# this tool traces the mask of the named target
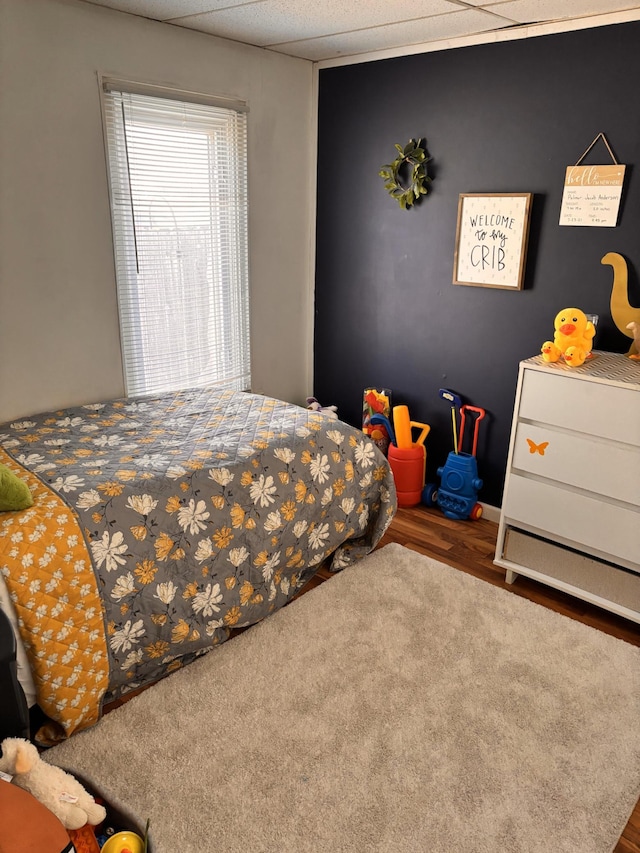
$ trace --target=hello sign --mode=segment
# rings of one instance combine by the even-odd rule
[[[461,194],[459,198],[453,284],[459,284],[522,290],[529,228],[529,217],[533,193],[512,193],[508,194]]]
[[[568,166],[566,170],[559,224],[565,226],[615,227],[617,224],[625,174],[625,166],[618,163],[604,134],[599,133],[575,166]],[[591,149],[601,138],[604,143],[614,164],[581,166],[581,162]]]

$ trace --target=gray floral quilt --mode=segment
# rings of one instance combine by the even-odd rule
[[[371,440],[360,431],[330,417],[258,395],[200,388],[156,398],[125,399],[53,412],[0,426],[1,459],[30,484],[35,501],[34,508],[0,516],[0,567],[19,616],[21,632],[32,661],[41,705],[70,732],[96,721],[103,702],[160,677],[228,637],[232,628],[254,624],[289,601],[325,560],[333,571],[342,569],[373,550],[397,509],[395,491],[389,464]]]

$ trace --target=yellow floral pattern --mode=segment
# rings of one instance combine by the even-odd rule
[[[38,565],[23,565],[23,549],[13,547],[12,538],[22,525],[38,530],[55,499],[75,528],[73,547],[83,552],[94,600],[88,608],[101,625],[87,630],[108,660],[109,680],[105,701],[159,678],[229,637],[230,628],[251,625],[288,602],[325,559],[338,571],[373,550],[395,514],[396,498],[392,474],[385,458],[363,432],[326,416],[259,395],[209,389],[196,389],[156,398],[124,399],[40,415],[0,426],[0,444],[17,471],[28,470],[33,495],[47,495],[28,511],[3,514],[0,543],[1,569],[19,609],[32,601],[30,587],[40,578]],[[41,533],[43,551],[56,543],[47,571],[60,581],[52,594],[63,602],[70,586],[75,590],[77,557],[67,542],[71,535],[47,524]],[[78,670],[84,684],[96,677],[98,646]],[[53,652],[42,645],[34,653],[40,667],[51,673]],[[71,628],[65,643],[84,648],[86,638]],[[32,627],[22,616],[28,645],[33,649]],[[73,698],[58,701],[64,718]],[[103,685],[93,690],[102,699]],[[69,730],[79,724],[64,722]]]
[[[102,605],[89,553],[76,516],[59,496],[16,462],[0,447],[0,460],[29,485],[35,504],[27,510],[0,513],[0,567],[16,610],[21,634],[29,659],[37,691],[38,704],[51,719],[61,723],[66,734],[88,727],[99,719],[102,699],[109,685],[109,660],[104,630]]]

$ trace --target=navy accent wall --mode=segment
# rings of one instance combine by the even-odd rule
[[[321,70],[319,89],[318,199],[314,364],[315,394],[323,405],[337,404],[341,419],[360,426],[363,388],[368,385],[392,388],[394,404],[408,404],[412,419],[433,425],[428,441],[428,480],[435,480],[435,467],[444,463],[453,441],[449,406],[438,395],[438,388],[449,387],[468,403],[485,408],[489,414],[479,430],[478,465],[485,483],[479,499],[497,506],[501,500],[519,360],[538,354],[543,341],[553,337],[553,319],[559,310],[572,306],[600,316],[594,348],[626,353],[630,341],[615,328],[608,309],[614,272],[600,260],[609,251],[621,253],[629,263],[629,301],[640,307],[640,190],[637,164],[640,158],[640,23],[632,23]],[[534,192],[524,290],[520,291],[452,285],[458,196],[467,192]],[[618,228],[561,227],[558,223],[566,165],[574,165],[598,133],[604,132],[619,162],[628,165]],[[393,144],[426,137],[433,182],[429,193],[418,206],[404,212],[386,192],[377,171],[396,156]],[[601,140],[584,161],[586,165],[611,162]]]

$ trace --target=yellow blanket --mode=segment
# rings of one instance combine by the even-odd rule
[[[94,724],[100,717],[102,699],[108,686],[109,670],[103,610],[87,546],[77,518],[62,499],[0,448],[0,460],[30,486],[35,504],[28,510],[2,513],[0,517],[0,568],[16,610],[21,634],[30,662],[40,707],[52,719],[60,722],[67,735]]]

